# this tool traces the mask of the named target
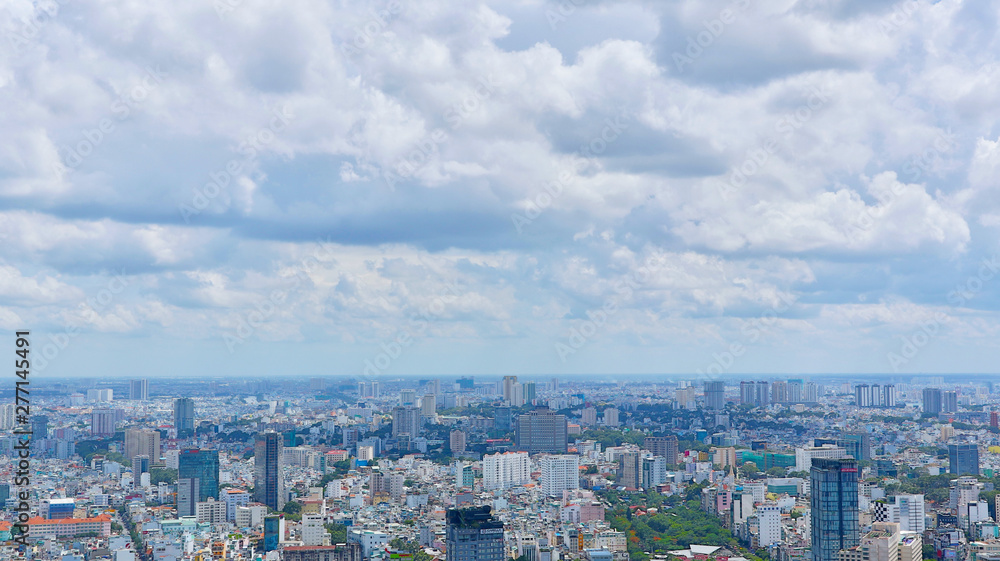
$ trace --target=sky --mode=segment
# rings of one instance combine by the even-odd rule
[[[47,376],[495,375],[821,373],[993,373],[1000,355],[1000,193],[1000,73],[999,4],[991,0],[772,0],[393,2],[238,0],[156,3],[121,0],[8,0],[0,15],[0,329],[31,329],[36,374]]]

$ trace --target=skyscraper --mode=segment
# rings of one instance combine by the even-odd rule
[[[503,522],[492,517],[489,505],[462,509],[448,509],[446,516],[446,561],[505,561]]]
[[[219,489],[219,457],[218,450],[190,449],[181,451],[178,456],[178,479],[199,479],[197,501],[204,501],[209,498],[218,499]]]
[[[129,399],[133,400],[148,401],[149,399],[148,380],[144,379],[140,379],[138,380],[131,380],[129,384]]]
[[[404,434],[408,434],[412,438],[419,436],[422,427],[421,412],[419,408],[412,406],[398,406],[393,408],[392,413],[392,435],[397,436]]]
[[[514,403],[515,397],[515,386],[518,385],[516,376],[504,376],[502,382],[503,399],[506,404],[511,405],[518,406],[518,404]]]
[[[922,393],[923,411],[924,413],[939,414],[942,410],[942,393],[940,389],[934,388],[925,388]]]
[[[565,453],[567,449],[567,441],[568,423],[565,415],[557,414],[546,408],[538,408],[525,415],[521,415],[517,419],[515,434],[515,445],[518,449],[534,453],[546,452],[551,453]]]
[[[31,418],[32,440],[40,440],[48,438],[48,415],[32,414]]]
[[[488,490],[504,489],[525,484],[530,481],[530,464],[528,454],[523,452],[506,452],[483,456],[483,487]]]
[[[713,380],[704,382],[705,404],[707,409],[714,410],[721,410],[725,408],[725,384],[723,381]]]
[[[787,382],[779,380],[775,380],[771,385],[771,403],[788,403],[788,393]]]
[[[958,412],[957,393],[956,391],[945,391],[941,393],[941,412],[946,413],[954,413]]]
[[[756,383],[753,381],[740,381],[740,402],[744,405],[756,405]]]
[[[105,436],[114,435],[115,431],[115,411],[111,409],[93,409],[91,416],[91,435],[100,436]]]
[[[528,381],[523,384],[523,398],[527,404],[532,404],[537,397],[536,390],[536,382],[532,381]]]
[[[859,510],[858,461],[853,459],[831,459],[818,458],[813,459],[810,473],[812,538],[811,547],[813,561],[838,561],[838,551],[858,545],[860,537]]]
[[[192,434],[194,431],[194,400],[190,398],[179,398],[174,400],[174,425],[177,430],[179,436],[183,434]]]
[[[579,455],[552,455],[542,457],[540,462],[541,472],[540,480],[543,493],[548,496],[557,496],[561,497],[564,490],[579,489]]]
[[[770,386],[768,382],[763,380],[757,382],[756,405],[764,407],[768,406],[771,402],[770,395]]]
[[[948,444],[949,456],[949,472],[953,474],[962,475],[979,475],[979,452],[977,444]]]
[[[281,510],[284,506],[286,499],[284,493],[284,483],[282,469],[282,444],[281,435],[275,432],[265,432],[256,436],[255,443],[255,469],[254,500],[263,504],[275,510]]]

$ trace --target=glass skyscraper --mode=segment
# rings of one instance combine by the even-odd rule
[[[217,450],[188,449],[179,451],[179,462],[178,479],[198,479],[197,501],[202,502],[211,497],[217,500],[219,496],[219,454]]]
[[[489,506],[482,506],[463,509],[448,509],[446,516],[446,561],[503,561],[506,557],[504,550],[504,529],[503,522],[493,517]]]
[[[282,436],[275,432],[266,432],[257,435],[255,442],[255,469],[254,496],[255,500],[275,510],[280,510],[285,506],[284,485],[282,467]]]
[[[953,474],[962,475],[979,475],[979,452],[977,444],[948,444],[949,456],[949,472]]]
[[[853,459],[830,459],[814,458],[812,462],[810,478],[811,487],[812,555],[813,561],[837,561],[839,550],[857,546],[860,540],[859,509],[858,461]]]

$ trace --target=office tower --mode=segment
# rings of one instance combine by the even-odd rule
[[[957,391],[945,391],[941,393],[941,413],[954,413],[958,412]]]
[[[811,548],[813,561],[838,561],[838,551],[858,545],[860,536],[859,509],[858,462],[852,459],[828,459],[818,458],[812,460],[810,475],[811,497]]]
[[[498,430],[507,431],[513,429],[513,421],[512,408],[505,406],[501,407],[496,407],[494,410],[494,427]]]
[[[456,477],[456,487],[474,487],[474,471],[472,466],[460,461],[455,461]]]
[[[924,413],[939,414],[942,410],[942,393],[940,389],[934,388],[925,388],[922,393],[923,411]]]
[[[200,492],[199,484],[200,480],[196,478],[186,478],[178,477],[177,482],[176,508],[178,517],[187,516],[196,516],[198,499]]]
[[[280,542],[284,540],[285,532],[285,524],[284,515],[264,516],[264,533],[263,548],[264,552],[277,551],[279,547]]]
[[[634,451],[629,451],[619,454],[618,461],[618,473],[617,484],[628,489],[638,489],[642,488],[642,456],[640,452]]]
[[[581,412],[581,423],[585,426],[592,426],[596,424],[597,420],[597,412],[596,408],[592,407],[585,407]]]
[[[977,444],[948,444],[949,458],[949,473],[960,475],[979,475],[979,452]]]
[[[436,396],[433,394],[426,394],[421,399],[421,415],[430,418],[434,418],[436,414]]]
[[[778,380],[780,381],[774,381],[771,385],[771,403],[787,403],[788,399],[787,382]]]
[[[524,452],[506,452],[483,456],[483,484],[485,489],[489,490],[504,489],[525,484],[530,481],[530,464],[528,454]]]
[[[579,456],[573,455],[551,455],[542,457],[540,462],[541,472],[540,478],[543,493],[548,496],[556,496],[561,497],[564,490],[579,489]]]
[[[179,436],[193,434],[194,430],[194,400],[190,398],[179,398],[174,400],[174,425]]]
[[[91,416],[91,430],[90,434],[96,436],[113,436],[115,432],[115,411],[111,409],[93,409]]]
[[[538,408],[525,415],[521,415],[517,419],[515,434],[515,445],[517,449],[535,453],[545,452],[552,453],[565,453],[567,449],[567,441],[568,423],[565,415],[557,414],[546,408]]]
[[[722,410],[725,406],[725,385],[723,381],[704,381],[705,405],[707,409],[714,410]]]
[[[845,435],[842,438],[835,440],[834,444],[845,449],[847,455],[852,457],[857,460],[871,460],[871,439],[869,433],[854,433]]]
[[[134,429],[125,430],[125,457],[130,458],[139,455],[145,455],[152,461],[158,461],[161,454],[160,431],[142,428]]]
[[[449,438],[451,454],[454,456],[458,456],[464,454],[466,450],[466,432],[459,430],[454,430],[450,432]]]
[[[677,460],[678,440],[676,436],[671,435],[660,437],[646,437],[643,442],[643,449],[648,450],[655,456],[660,456],[665,458],[667,464],[676,464]]]
[[[645,489],[652,489],[661,484],[666,483],[666,469],[667,463],[665,458],[657,456],[642,458],[642,487]]]
[[[132,469],[135,480],[135,485],[139,485],[141,473],[149,473],[150,465],[150,459],[148,455],[144,454],[140,454],[132,457],[131,461],[132,463]]]
[[[129,400],[149,401],[149,397],[148,380],[144,379],[138,380],[131,380],[129,384]]]
[[[48,431],[48,416],[39,414],[31,415],[31,420],[32,440],[38,440],[47,439],[49,434]]]
[[[610,427],[618,427],[620,423],[619,422],[619,410],[613,407],[605,409],[603,413],[604,417],[604,422],[605,426]]]
[[[752,381],[740,381],[740,403],[744,405],[756,405],[756,383]]]
[[[523,384],[523,398],[526,404],[532,404],[537,397],[536,392],[536,383],[533,381],[528,381]]]
[[[286,499],[284,491],[284,483],[282,471],[282,444],[281,435],[275,432],[265,432],[256,436],[255,443],[255,463],[254,496],[255,501],[266,505],[274,510],[281,510],[284,506]]]
[[[189,449],[180,451],[179,458],[178,478],[199,479],[199,488],[198,501],[205,501],[209,498],[218,499],[219,491],[219,455],[218,450]]]
[[[408,407],[416,405],[416,391],[411,389],[405,389],[400,391],[400,406]]]
[[[505,553],[503,522],[493,517],[489,505],[462,509],[449,509],[446,514],[446,561],[504,561],[507,557]]]
[[[759,406],[766,407],[771,403],[770,388],[770,384],[766,381],[758,381],[757,384],[756,398],[755,404]]]
[[[896,403],[897,397],[895,385],[891,384],[887,384],[883,386],[883,390],[882,406],[888,408],[892,408],[896,407]]]
[[[392,413],[392,435],[396,437],[403,434],[408,434],[412,438],[418,437],[421,432],[422,424],[420,411],[417,407],[411,406],[398,406],[393,408]]]
[[[767,547],[781,542],[781,509],[777,504],[771,503],[758,505],[757,511],[759,530],[759,545],[762,547]]]
[[[788,401],[791,403],[800,403],[802,402],[804,383],[802,379],[793,379],[788,381]]]
[[[514,403],[515,397],[515,387],[518,385],[516,376],[504,376],[502,380],[503,401],[508,405],[518,406],[518,404]]]

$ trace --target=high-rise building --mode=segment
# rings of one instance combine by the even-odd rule
[[[819,392],[819,386],[814,382],[808,382],[805,386],[804,394],[803,398],[804,402],[809,403],[814,403],[818,402]]]
[[[629,451],[619,454],[618,483],[628,489],[642,489],[642,456],[640,452],[634,451]]]
[[[193,434],[194,430],[194,400],[190,398],[179,398],[174,400],[174,425],[179,435]]]
[[[187,516],[196,516],[198,499],[200,492],[199,486],[200,480],[196,478],[184,478],[178,477],[177,482],[176,509],[178,517]]]
[[[740,381],[740,403],[744,405],[750,405],[752,406],[757,405],[756,400],[756,383],[753,381]]]
[[[812,460],[810,475],[811,495],[810,499],[811,511],[811,548],[813,561],[838,561],[838,551],[858,546],[860,537],[859,510],[858,461],[851,459],[831,459],[817,458]]]
[[[721,410],[725,408],[725,385],[724,381],[716,380],[704,381],[705,404],[706,408],[712,410]]]
[[[116,416],[115,411],[111,409],[93,409],[91,415],[91,435],[98,436],[110,436],[115,434]]]
[[[130,458],[139,455],[146,455],[151,461],[155,462],[159,460],[161,454],[160,431],[143,428],[133,428],[125,430],[125,457]]]
[[[924,495],[895,495],[892,503],[888,502],[878,501],[873,504],[873,522],[890,522],[899,524],[901,531],[922,534],[926,528],[925,516],[926,516]]]
[[[645,489],[652,489],[661,484],[666,483],[666,469],[667,463],[665,458],[657,456],[647,457],[642,459],[642,487]]]
[[[528,381],[523,384],[523,397],[526,404],[533,404],[537,397],[536,390],[536,382],[532,381]]]
[[[655,456],[659,456],[664,457],[667,464],[676,464],[677,460],[678,440],[676,436],[671,435],[660,437],[646,437],[643,441],[643,448],[650,451]]]
[[[31,414],[31,420],[32,440],[40,440],[47,439],[49,434],[48,431],[48,423],[49,419],[48,416],[39,414]]]
[[[132,470],[135,480],[137,486],[140,482],[140,476],[144,473],[149,473],[150,467],[150,459],[148,455],[144,454],[140,454],[132,457],[131,461],[132,463]]]
[[[433,419],[436,415],[436,411],[437,399],[435,394],[425,394],[421,399],[421,416]]]
[[[218,450],[192,449],[180,450],[178,458],[178,479],[198,479],[198,490],[197,501],[205,501],[209,498],[219,499],[219,455]]]
[[[522,404],[515,403],[515,395],[516,391],[515,388],[519,385],[516,376],[503,376],[502,383],[503,399],[506,405],[519,406]]]
[[[264,517],[264,531],[263,548],[264,552],[277,551],[279,547],[280,542],[284,540],[285,532],[285,524],[284,515],[274,515]]]
[[[567,449],[568,422],[565,415],[557,414],[546,408],[538,408],[525,415],[520,415],[517,419],[515,434],[515,445],[517,449],[526,451],[530,453],[565,453]]]
[[[949,473],[960,475],[974,475],[978,476],[980,472],[979,465],[979,450],[977,444],[948,444],[949,458]]]
[[[770,384],[766,381],[758,381],[757,384],[756,400],[755,404],[759,406],[765,407],[769,405],[771,401],[770,396]]]
[[[887,384],[883,386],[883,393],[882,406],[888,408],[892,408],[896,407],[896,403],[897,399],[896,389],[895,385],[891,384]]]
[[[528,454],[524,452],[506,452],[483,456],[483,485],[486,490],[506,489],[512,487],[527,484],[530,480],[530,464]]]
[[[541,470],[541,485],[544,494],[548,496],[557,496],[561,497],[564,490],[579,489],[579,456],[573,455],[551,455],[542,457],[540,462]]]
[[[756,510],[758,519],[759,537],[759,545],[762,547],[767,547],[781,542],[782,538],[781,527],[781,509],[777,504],[771,503],[766,503],[758,506]]]
[[[603,413],[605,426],[612,427],[618,427],[620,423],[619,420],[619,409],[612,407],[605,409]]]
[[[585,426],[592,426],[596,424],[597,420],[597,411],[595,407],[589,406],[581,409],[581,423]]]
[[[404,434],[408,434],[412,438],[419,436],[422,426],[421,412],[417,407],[411,406],[398,406],[393,408],[392,413],[392,435],[397,436]]]
[[[355,542],[331,545],[311,546],[286,546],[282,548],[282,560],[287,561],[364,561],[362,544]]]
[[[958,406],[957,391],[944,391],[941,395],[941,413],[954,413],[958,412]]]
[[[129,384],[129,400],[149,401],[148,379],[140,379],[138,380],[131,380]]]
[[[775,380],[771,385],[771,403],[788,403],[788,393],[787,382],[779,380]]]
[[[942,393],[940,389],[934,388],[924,388],[922,394],[923,412],[938,415],[942,410]]]
[[[462,509],[449,509],[446,514],[446,561],[503,561],[506,559],[503,522],[492,517],[489,505]]]
[[[400,406],[408,407],[417,405],[416,398],[416,391],[412,389],[405,389],[400,391]]]
[[[855,386],[855,405],[860,408],[865,407],[873,407],[872,387],[868,384],[859,384]]]
[[[801,403],[803,400],[803,395],[804,383],[802,379],[793,379],[788,381],[787,387],[788,389],[788,401],[791,403]]]
[[[283,450],[281,435],[275,432],[267,432],[256,435],[255,443],[255,461],[254,500],[276,510],[282,510],[286,501],[281,463],[283,454]]]
[[[839,553],[839,561],[919,561],[923,558],[922,551],[922,538],[919,534],[903,533],[900,529],[900,524],[889,522],[874,522],[871,530],[861,537],[858,545],[844,550]]]
[[[990,412],[990,426],[994,428],[1000,428],[1000,413],[994,410]]]
[[[835,441],[835,445],[846,450],[847,455],[859,460],[871,460],[871,439],[869,433],[854,433],[847,434]]]
[[[508,405],[494,408],[494,427],[498,430],[507,431],[513,429],[513,420],[512,409]]]
[[[474,471],[472,466],[460,461],[455,462],[456,476],[456,487],[474,487]]]
[[[459,430],[454,430],[450,432],[449,438],[451,455],[458,456],[463,455],[466,451],[466,432]]]

